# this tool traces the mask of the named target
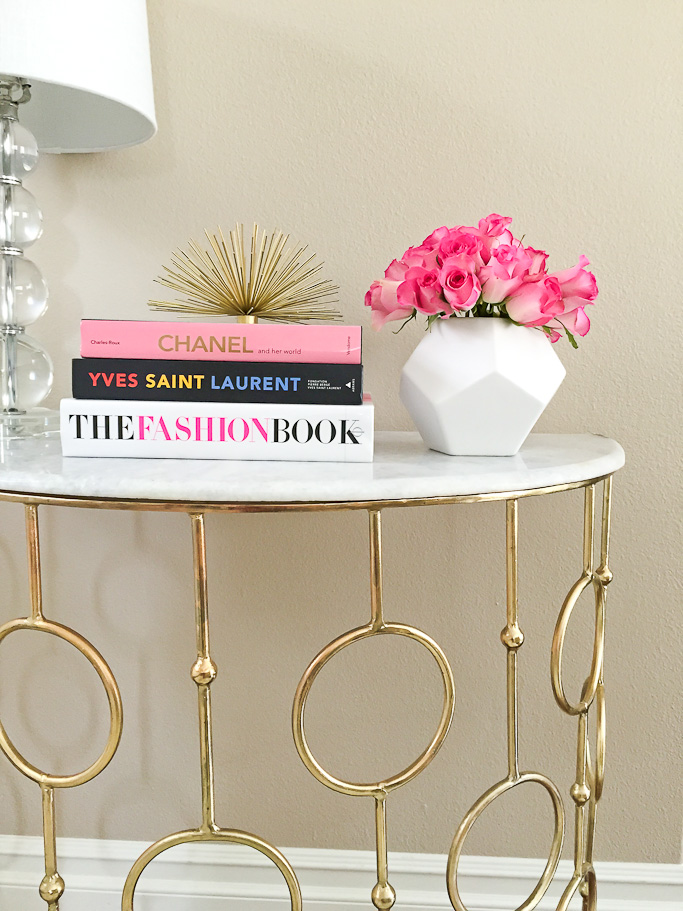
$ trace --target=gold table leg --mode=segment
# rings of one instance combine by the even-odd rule
[[[593,854],[597,809],[604,783],[606,728],[603,671],[605,639],[605,587],[613,578],[608,566],[612,478],[603,481],[603,491],[600,565],[594,570],[594,523],[595,483],[585,488],[583,544],[583,572],[565,599],[556,624],[551,651],[551,680],[554,696],[562,711],[578,718],[576,777],[569,793],[575,805],[574,872],[557,905],[557,911],[568,911],[572,899],[577,892],[582,896],[583,911],[597,911],[597,885],[593,862]],[[525,640],[518,623],[517,580],[518,504],[516,500],[507,500],[506,512],[507,623],[500,636],[507,651],[507,694],[508,776],[485,792],[470,809],[457,830],[448,858],[447,883],[451,902],[456,911],[467,911],[458,890],[457,878],[458,866],[465,839],[475,821],[496,798],[521,783],[527,781],[539,783],[547,790],[552,800],[555,817],[555,830],[549,858],[541,878],[531,894],[515,911],[532,911],[546,892],[556,871],[564,836],[564,809],[557,787],[544,775],[528,772],[520,773],[518,766],[517,652]],[[577,703],[571,703],[565,693],[562,676],[562,663],[565,635],[572,612],[582,592],[591,586],[595,597],[595,628],[591,668]],[[588,714],[594,704],[596,719],[596,759],[592,759],[588,734]]]
[[[13,619],[0,627],[0,642],[13,632],[25,629],[48,633],[72,645],[87,658],[101,679],[108,699],[110,715],[110,731],[104,750],[98,759],[82,772],[69,775],[52,775],[42,771],[28,761],[15,747],[2,724],[0,722],[0,749],[20,772],[40,786],[42,799],[45,873],[39,887],[40,896],[47,903],[48,911],[58,911],[65,884],[57,869],[54,789],[80,786],[91,780],[107,766],[117,749],[121,736],[123,719],[120,693],[112,672],[99,652],[86,640],[70,628],[45,618],[43,613],[38,516],[38,506],[25,505],[31,611],[30,617]]]
[[[466,837],[475,822],[494,800],[513,788],[528,782],[539,784],[548,792],[552,803],[554,815],[554,833],[549,856],[539,881],[527,899],[515,911],[530,911],[537,906],[549,887],[559,862],[564,836],[564,808],[560,794],[554,783],[543,774],[536,772],[520,772],[518,757],[518,679],[517,654],[524,641],[524,636],[518,622],[518,500],[506,500],[506,540],[507,622],[501,633],[501,640],[506,649],[507,675],[507,737],[508,775],[488,789],[472,806],[462,821],[455,835],[449,854],[447,866],[447,884],[450,900],[456,911],[467,911],[459,892],[457,879],[459,862]]]
[[[284,878],[289,891],[292,911],[301,911],[301,893],[295,873],[286,858],[274,847],[260,838],[244,831],[220,828],[215,822],[214,770],[213,759],[211,700],[210,688],[217,675],[217,668],[210,655],[206,551],[204,514],[193,512],[190,516],[192,530],[197,658],[191,669],[191,676],[198,689],[202,807],[202,822],[197,828],[181,831],[162,838],[142,853],[129,872],[122,895],[122,911],[133,911],[134,894],[139,878],[149,863],[165,850],[181,844],[203,842],[219,842],[245,845],[256,849],[267,857],[278,867]]]
[[[395,902],[396,894],[388,879],[386,799],[390,792],[415,778],[432,760],[444,742],[452,721],[455,702],[455,690],[452,672],[445,655],[436,642],[419,629],[400,623],[384,621],[382,591],[381,516],[378,509],[369,509],[371,592],[371,617],[368,623],[344,633],[322,649],[303,674],[295,695],[292,714],[293,734],[297,750],[304,764],[319,781],[335,791],[348,795],[371,797],[375,802],[377,881],[371,893],[373,905],[380,911],[388,911]],[[306,701],[316,677],[328,661],[344,648],[358,641],[378,635],[401,635],[419,642],[432,654],[441,672],[444,688],[444,697],[441,717],[435,735],[416,761],[397,774],[377,782],[363,783],[350,782],[335,777],[322,768],[311,752],[305,733],[304,716]]]
[[[594,569],[595,484],[588,486],[585,491],[583,549],[583,572],[565,599],[556,623],[551,652],[551,678],[554,696],[562,711],[571,716],[578,716],[576,779],[569,792],[575,806],[574,872],[557,906],[557,911],[566,911],[577,890],[582,897],[583,911],[597,911],[597,884],[593,863],[593,854],[597,809],[597,805],[602,795],[604,781],[606,726],[603,672],[604,668],[606,587],[613,577],[608,565],[611,510],[612,479],[608,476],[603,483],[600,564]],[[595,629],[591,667],[577,703],[571,703],[565,693],[562,676],[562,663],[565,635],[572,612],[582,592],[589,587],[593,587],[595,602]],[[596,719],[596,756],[592,761],[588,732],[588,716],[594,704]]]

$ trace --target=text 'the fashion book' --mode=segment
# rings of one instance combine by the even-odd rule
[[[217,459],[354,462],[371,462],[373,458],[374,408],[369,396],[364,396],[363,404],[352,406],[293,405],[241,403],[236,404],[67,399],[61,401],[61,442],[64,456],[104,457]]]

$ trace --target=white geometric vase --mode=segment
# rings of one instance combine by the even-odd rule
[[[506,319],[493,317],[439,319],[434,323],[402,369],[400,397],[423,439],[430,448],[452,455],[508,456],[516,454],[564,378],[566,371],[545,334],[538,329],[518,326]]]

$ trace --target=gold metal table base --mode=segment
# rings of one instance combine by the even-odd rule
[[[566,714],[578,716],[578,739],[575,781],[569,791],[575,806],[574,873],[559,902],[556,911],[567,911],[576,891],[581,893],[583,911],[597,911],[597,885],[593,863],[593,851],[597,806],[603,790],[605,751],[605,716],[603,670],[605,631],[605,587],[613,578],[608,565],[612,478],[604,478],[600,562],[594,570],[594,525],[595,483],[589,483],[585,488],[582,574],[570,591],[560,611],[552,643],[550,668],[553,693],[560,707]],[[447,884],[451,902],[456,911],[467,911],[459,892],[457,881],[458,865],[465,839],[475,821],[497,797],[524,782],[536,782],[547,790],[553,805],[555,825],[549,858],[539,881],[530,895],[515,911],[533,911],[548,890],[558,865],[564,837],[564,812],[562,800],[555,784],[539,772],[519,772],[518,747],[517,653],[524,640],[518,621],[518,502],[511,498],[506,505],[507,623],[500,634],[507,651],[507,729],[508,776],[484,793],[470,809],[458,828],[448,857]],[[582,592],[591,586],[595,594],[595,631],[591,667],[577,704],[570,703],[565,694],[562,677],[562,661],[565,635],[571,614]],[[594,703],[596,708],[597,738],[595,762],[591,761],[587,729],[589,710]]]
[[[316,657],[306,670],[299,684],[295,695],[292,715],[294,740],[301,759],[314,776],[329,788],[347,795],[372,797],[375,801],[377,880],[371,895],[373,904],[379,909],[390,909],[397,895],[388,880],[387,836],[386,819],[386,799],[391,791],[411,781],[431,762],[445,740],[453,718],[455,699],[455,690],[452,672],[444,653],[434,640],[418,629],[399,623],[385,622],[383,612],[381,563],[381,516],[379,510],[370,510],[371,619],[367,624],[346,633],[327,645]],[[410,638],[425,646],[435,659],[441,673],[444,686],[444,697],[441,717],[435,735],[417,760],[402,771],[379,782],[367,783],[353,783],[336,778],[323,769],[314,758],[307,743],[304,726],[304,712],[307,697],[318,674],[329,660],[347,646],[363,639],[385,634],[395,634]]]
[[[377,911],[389,911],[396,897],[388,878],[386,800],[391,791],[411,781],[432,761],[448,734],[454,714],[455,692],[452,670],[439,644],[414,626],[384,620],[382,592],[381,508],[417,505],[506,500],[507,622],[500,635],[506,651],[507,685],[507,775],[478,798],[458,826],[448,857],[447,890],[455,911],[468,911],[458,891],[458,866],[465,841],[474,823],[496,798],[522,784],[536,784],[548,791],[554,816],[554,834],[546,867],[531,894],[515,911],[532,911],[544,896],[556,872],[564,837],[564,806],[557,786],[541,772],[520,771],[518,752],[518,652],[525,639],[518,622],[518,500],[523,497],[584,487],[585,491],[583,541],[583,569],[560,609],[552,643],[550,668],[553,693],[561,711],[578,719],[576,778],[569,792],[575,807],[574,842],[574,870],[555,911],[567,911],[575,893],[581,894],[583,911],[597,911],[597,887],[593,859],[597,807],[603,791],[605,763],[605,705],[603,671],[605,638],[605,590],[612,577],[608,564],[612,480],[609,476],[541,489],[456,497],[368,502],[254,504],[250,503],[193,504],[80,498],[0,492],[0,499],[25,503],[31,614],[0,625],[0,641],[21,628],[46,632],[71,644],[88,659],[103,683],[109,704],[110,732],[102,755],[88,768],[77,774],[59,776],[40,771],[19,753],[0,722],[0,748],[15,768],[40,786],[43,811],[45,874],[38,889],[49,911],[58,911],[65,884],[57,871],[54,790],[88,783],[108,765],[117,750],[122,730],[122,708],[119,690],[112,672],[98,651],[78,633],[43,616],[37,506],[44,503],[81,507],[181,511],[188,513],[192,529],[197,657],[190,671],[198,692],[202,809],[200,826],[166,836],[149,847],[132,866],[122,894],[122,911],[133,911],[136,886],[147,865],[166,849],[185,843],[216,842],[245,845],[261,852],[278,867],[288,888],[292,911],[301,911],[301,893],[295,873],[283,855],[265,840],[243,831],[221,828],[216,824],[212,737],[211,690],[218,671],[210,655],[206,548],[204,512],[258,512],[366,509],[369,515],[371,620],[341,635],[322,649],[303,674],[294,698],[292,723],[295,746],[304,764],[321,783],[346,795],[371,797],[375,802],[377,879],[370,896]],[[444,690],[442,713],[433,739],[414,762],[400,772],[376,782],[356,783],[336,778],[320,766],[308,746],[304,724],[306,700],[316,677],[328,661],[350,644],[379,635],[398,635],[414,639],[428,650],[440,669]],[[562,673],[564,641],[571,615],[583,592],[591,587],[595,596],[595,629],[591,667],[577,702],[571,702],[565,692]],[[595,485],[603,482],[599,564],[595,569]],[[589,715],[595,715],[595,753],[590,750]]]
[[[72,645],[87,658],[101,679],[108,699],[110,714],[110,731],[104,750],[98,759],[82,772],[70,775],[54,775],[41,771],[24,758],[11,741],[0,722],[0,749],[17,769],[40,786],[42,799],[45,873],[39,887],[40,896],[48,904],[48,911],[58,911],[60,898],[64,891],[64,882],[57,869],[54,789],[75,787],[87,783],[100,773],[112,759],[120,741],[123,720],[122,707],[119,689],[111,670],[99,652],[86,640],[70,628],[45,618],[43,613],[39,534],[37,505],[26,505],[26,531],[28,554],[31,613],[29,617],[12,620],[0,627],[0,643],[15,630],[26,629],[46,632]]]
[[[501,640],[507,651],[507,732],[508,776],[491,787],[478,799],[468,812],[457,830],[449,855],[447,867],[447,882],[450,899],[456,911],[468,911],[459,893],[457,879],[458,864],[466,838],[473,824],[496,798],[524,783],[536,783],[547,791],[551,799],[554,816],[554,833],[549,857],[541,877],[529,897],[518,907],[517,911],[531,911],[545,894],[557,869],[564,839],[564,809],[561,796],[555,784],[543,774],[536,772],[520,773],[518,754],[518,651],[524,641],[524,636],[518,622],[518,502],[513,499],[506,502],[506,567],[507,589],[507,622],[500,635]]]
[[[217,675],[217,667],[210,655],[205,521],[202,513],[190,513],[192,532],[194,576],[195,617],[197,657],[191,669],[191,676],[198,689],[202,807],[202,822],[198,828],[183,831],[164,837],[148,848],[133,865],[125,883],[122,898],[122,911],[133,911],[135,891],[139,878],[149,863],[165,850],[185,843],[218,842],[243,845],[255,848],[267,857],[278,867],[284,878],[290,894],[292,911],[301,911],[301,892],[295,873],[285,857],[274,847],[259,837],[246,832],[218,827],[215,820],[215,799],[213,749],[213,731],[210,688]]]

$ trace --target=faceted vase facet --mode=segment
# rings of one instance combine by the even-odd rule
[[[518,326],[503,318],[475,317],[437,320],[417,347],[403,368],[400,387],[400,397],[424,440],[430,448],[452,455],[481,455],[504,456],[516,454],[565,376],[565,370],[546,335],[541,330]]]

